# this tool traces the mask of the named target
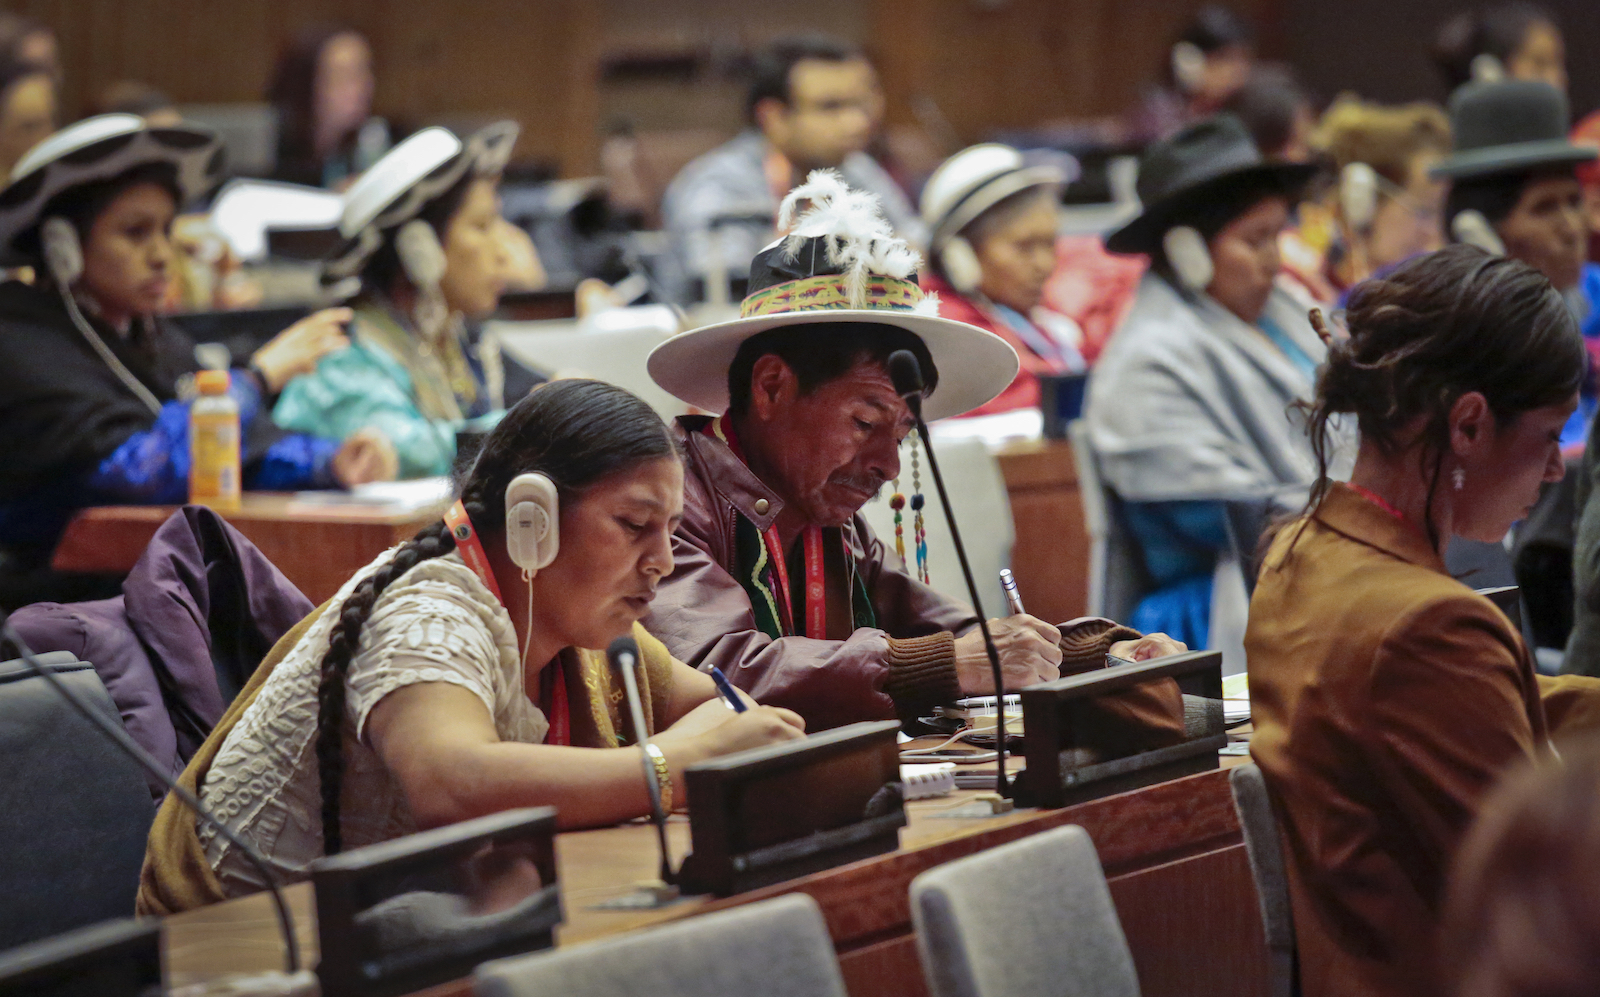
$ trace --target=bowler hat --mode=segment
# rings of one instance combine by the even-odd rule
[[[1568,138],[1569,114],[1567,99],[1550,84],[1532,80],[1506,80],[1495,82],[1470,82],[1458,88],[1448,101],[1456,152],[1431,167],[1431,175],[1454,179],[1523,172],[1544,167],[1573,165],[1594,160],[1600,152],[1591,146],[1574,145]]]
[[[1107,250],[1119,253],[1151,253],[1159,246],[1166,231],[1183,220],[1193,209],[1241,189],[1260,188],[1265,193],[1277,191],[1296,196],[1317,170],[1312,165],[1265,161],[1242,122],[1232,114],[1222,113],[1189,125],[1168,139],[1152,144],[1141,157],[1137,190],[1143,209],[1140,214],[1106,239]]]

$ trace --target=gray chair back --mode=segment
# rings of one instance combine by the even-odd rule
[[[802,894],[791,895],[675,922],[654,929],[587,944],[487,963],[476,970],[474,988],[477,997],[630,997],[641,993],[656,997],[744,997],[755,993],[773,997],[848,997],[830,939],[817,902]]]
[[[132,911],[154,807],[141,769],[21,660],[0,662],[0,757],[6,758],[9,774],[0,783],[0,839],[9,846],[0,851],[0,882],[5,884],[6,902],[0,906],[0,950],[106,920],[125,917]],[[37,656],[81,696],[115,719],[119,714],[92,666],[63,651]]]
[[[1126,621],[1152,586],[1139,544],[1126,527],[1119,499],[1103,478],[1086,422],[1079,418],[1068,425],[1068,434],[1079,479],[1079,494],[1090,544],[1088,614]]]
[[[1245,763],[1230,769],[1230,786],[1260,903],[1263,928],[1269,955],[1269,997],[1286,997],[1299,992],[1295,959],[1295,931],[1278,823],[1268,790],[1260,769],[1254,763]]]
[[[911,883],[911,906],[922,963],[932,997],[1138,997],[1140,990],[1136,971],[1093,844],[1082,827],[1068,826],[1033,835],[924,872]]]

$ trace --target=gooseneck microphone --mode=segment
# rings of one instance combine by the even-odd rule
[[[922,405],[925,382],[916,357],[908,350],[895,350],[887,359],[887,369],[896,392],[905,401],[915,420],[915,427],[923,442],[929,466],[975,612],[992,673],[995,690],[997,715],[996,740],[996,791],[1002,798],[1011,799],[1012,792],[1005,770],[1006,746],[1005,690],[1002,671],[997,650],[994,644],[935,453],[928,428],[922,416]]]
[[[676,877],[671,868],[666,833],[666,815],[662,806],[662,795],[655,763],[650,751],[649,733],[645,723],[636,674],[640,661],[640,652],[636,641],[630,636],[625,635],[612,640],[607,649],[607,658],[612,671],[621,673],[636,741],[640,749],[642,765],[650,798],[653,822],[656,828],[660,855],[659,878],[668,885],[676,883]]]
[[[156,779],[243,855],[254,868],[271,893],[286,951],[287,972],[293,979],[289,982],[296,988],[315,981],[309,972],[303,972],[293,918],[276,877],[258,851],[238,836],[204,807],[194,793],[177,784],[161,764],[129,735],[119,719],[107,716],[80,697],[52,670],[40,662],[7,618],[0,618],[0,636],[13,645],[26,664],[77,711]]]

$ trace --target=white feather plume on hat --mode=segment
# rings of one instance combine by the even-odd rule
[[[807,241],[817,237],[825,242],[827,263],[841,268],[851,308],[864,308],[867,277],[872,273],[904,279],[911,277],[921,265],[921,255],[896,235],[882,213],[878,195],[849,187],[835,169],[817,169],[809,173],[806,182],[790,191],[780,205],[777,227],[785,232],[785,258],[793,260]],[[938,296],[929,293],[913,310],[923,314],[938,315]],[[806,205],[804,212],[795,217],[801,205]]]

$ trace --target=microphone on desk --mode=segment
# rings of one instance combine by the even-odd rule
[[[295,994],[315,991],[316,978],[311,971],[303,969],[292,915],[276,877],[268,867],[263,856],[205,808],[194,793],[177,784],[163,766],[128,734],[120,719],[108,716],[80,698],[56,673],[42,663],[6,617],[0,617],[0,638],[14,646],[25,663],[74,709],[161,783],[248,860],[271,893],[286,951],[287,972],[283,980],[268,979],[276,974],[252,974],[253,979],[268,985],[277,984],[277,992]]]
[[[672,884],[677,880],[671,868],[666,833],[666,814],[663,809],[661,788],[645,722],[636,674],[640,661],[640,652],[636,641],[630,636],[624,635],[613,640],[607,648],[607,658],[612,671],[620,673],[624,686],[636,742],[640,748],[642,765],[651,802],[652,818],[656,828],[660,856],[659,877],[663,883]]]
[[[915,427],[923,442],[929,466],[975,612],[992,672],[996,698],[997,721],[996,732],[996,792],[1003,798],[1010,799],[1013,793],[1005,771],[1006,745],[1005,690],[997,649],[992,638],[959,530],[937,460],[927,425],[922,416],[922,405],[925,382],[916,357],[908,350],[895,350],[887,359],[888,372],[896,392],[905,401],[915,420]]]

